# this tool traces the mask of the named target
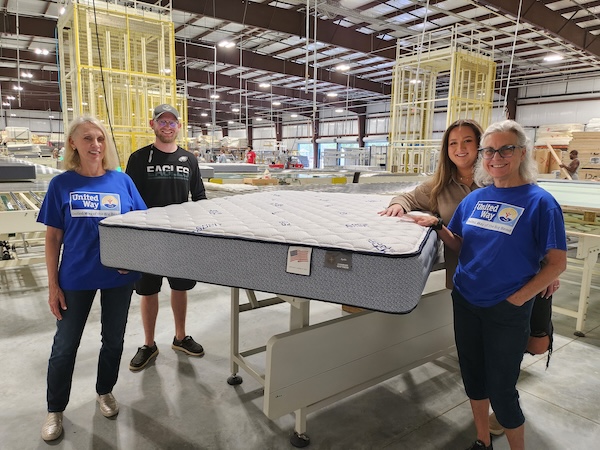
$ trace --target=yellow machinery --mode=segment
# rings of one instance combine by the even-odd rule
[[[154,5],[133,0],[124,4],[80,0],[69,4],[65,13],[58,20],[58,30],[61,95],[65,131],[73,118],[83,114],[90,114],[103,121],[108,130],[113,132],[122,167],[133,151],[154,141],[155,136],[149,126],[153,108],[159,104],[166,103],[176,106],[182,116],[181,146],[187,130],[187,107],[185,98],[177,93],[175,70],[175,52],[174,29],[171,17],[171,2],[166,6]]]
[[[447,109],[446,126],[460,118],[477,120],[484,128],[490,123],[496,67],[491,52],[483,50],[483,43],[473,34],[466,35],[459,33],[454,26],[445,30],[425,34],[418,39],[410,51],[406,51],[407,45],[405,41],[397,41],[397,59],[393,71],[390,128],[387,168],[393,172],[419,173],[432,171],[435,167],[436,152],[439,148],[439,140],[432,140],[434,110]],[[443,90],[445,95],[435,96]],[[484,46],[489,49],[489,42]]]
[[[44,239],[46,226],[36,221],[45,193],[40,191],[0,191],[0,269],[44,262]]]

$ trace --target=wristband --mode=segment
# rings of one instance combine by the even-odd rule
[[[437,223],[431,226],[430,228],[437,231],[441,230],[444,224],[443,219],[440,217],[438,217],[438,219]]]

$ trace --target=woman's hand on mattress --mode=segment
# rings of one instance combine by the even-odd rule
[[[421,214],[417,215],[407,214],[403,217],[406,219],[410,219],[414,222],[424,227],[431,227],[437,224],[439,220],[439,218],[435,216],[431,215],[423,215]]]
[[[385,209],[381,211],[378,212],[379,215],[384,216],[402,216],[406,213],[405,212],[402,206],[398,204],[392,204]]]

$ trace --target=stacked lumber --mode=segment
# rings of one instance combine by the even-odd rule
[[[572,138],[572,134],[575,132],[583,132],[585,128],[585,124],[573,123],[567,123],[564,124],[540,125],[536,133],[535,146],[539,146],[541,147],[549,144],[554,147],[561,146],[567,146]]]

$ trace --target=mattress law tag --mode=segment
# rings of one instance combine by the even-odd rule
[[[286,272],[296,274],[308,276],[310,275],[310,267],[312,252],[312,248],[294,246],[290,246],[288,249],[287,263]]]
[[[352,254],[347,252],[331,251],[326,251],[324,266],[330,268],[348,270],[352,270]]]

